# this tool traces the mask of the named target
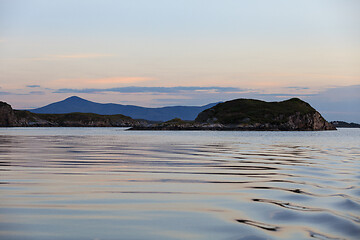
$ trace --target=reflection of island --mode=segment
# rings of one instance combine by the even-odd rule
[[[217,105],[201,112],[194,121],[184,121],[178,118],[165,122],[152,122],[144,120],[136,120],[120,114],[116,115],[102,115],[91,113],[44,114],[38,114],[27,111],[12,110],[11,106],[5,103],[1,102],[0,107],[0,126],[37,126],[82,127],[132,127],[131,130],[286,130],[335,130],[336,128],[325,120],[318,112],[307,103],[297,98],[293,98],[282,102],[266,102],[258,100],[246,99],[239,99],[217,104]]]

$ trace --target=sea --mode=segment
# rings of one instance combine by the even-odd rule
[[[360,129],[339,129],[335,131],[304,132],[256,131],[129,131],[123,128],[0,128],[0,239],[9,240],[108,240],[118,239],[133,240],[213,239],[238,240],[291,239],[360,239]]]

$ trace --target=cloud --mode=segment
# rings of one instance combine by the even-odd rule
[[[3,95],[16,95],[20,96],[31,95],[45,95],[45,92],[43,91],[31,91],[27,93],[22,92],[18,93],[3,91],[0,92],[0,96]]]
[[[158,99],[154,99],[155,101],[164,102],[173,102],[186,101],[190,101],[194,99],[188,98],[160,98]]]
[[[46,93],[43,91],[32,91],[28,93],[31,95],[43,95]]]
[[[186,87],[182,86],[174,87],[140,87],[132,86],[130,87],[108,88],[97,89],[97,88],[74,89],[64,88],[54,91],[54,93],[93,93],[108,92],[131,93],[173,93],[196,92],[217,92],[217,93],[221,92],[225,93],[226,92],[241,92],[247,90],[233,87],[204,87],[192,86]]]
[[[0,91],[0,95],[14,95],[14,93],[2,91]]]
[[[42,86],[38,85],[26,85],[26,87],[33,88],[38,88]]]
[[[302,87],[294,86],[290,86],[288,87],[283,87],[286,89],[303,90],[308,90],[311,88],[307,87]]]
[[[255,93],[254,91],[253,96],[260,97],[290,97],[288,98],[297,97],[305,97],[314,96],[317,94],[299,94],[283,93]]]

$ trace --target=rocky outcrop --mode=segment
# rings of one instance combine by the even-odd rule
[[[286,123],[280,126],[284,128],[292,130],[336,130],[336,129],[332,124],[328,122],[323,118],[319,112],[315,111],[314,113],[301,114],[298,112],[295,114],[288,117],[288,121],[284,122]]]
[[[0,127],[7,127],[16,125],[16,117],[12,108],[9,104],[0,101]]]

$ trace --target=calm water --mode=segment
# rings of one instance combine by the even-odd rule
[[[0,133],[0,239],[157,239],[221,239],[232,240],[293,239],[360,239],[360,129],[341,129],[337,131],[319,132],[157,132],[146,131],[132,132],[117,128],[1,128]]]

